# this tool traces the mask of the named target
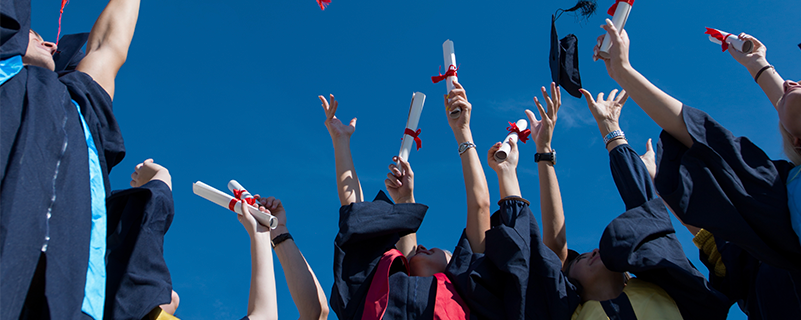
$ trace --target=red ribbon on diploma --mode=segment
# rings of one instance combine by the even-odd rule
[[[706,27],[706,31],[705,34],[707,34],[720,41],[721,41],[722,45],[722,51],[725,52],[728,48],[728,44],[726,40],[731,34],[724,36],[722,34],[719,30]]]
[[[510,122],[509,121],[510,126],[506,129],[511,133],[517,133],[518,135],[519,140],[523,142],[525,144],[528,139],[529,134],[530,136],[530,131],[531,130],[527,129],[521,132],[519,128],[517,127],[516,123]]]
[[[254,198],[250,198],[242,199],[241,197],[243,193],[248,192],[244,189],[240,190],[238,189],[234,189],[233,191],[234,195],[234,199],[232,199],[229,203],[229,208],[231,211],[235,211],[235,206],[237,202],[243,202],[253,206],[254,204],[255,206],[255,200]]]
[[[448,70],[445,74],[441,74],[439,71],[439,76],[432,76],[432,81],[433,83],[437,83],[441,81],[446,79],[448,77],[453,76],[457,76],[457,73],[458,67],[457,67],[453,65],[448,66]]]
[[[419,138],[420,132],[421,134],[421,129],[417,129],[417,131],[415,132],[408,128],[405,129],[405,134],[410,136],[414,138],[414,142],[416,143],[416,150],[419,150],[421,147],[421,139]]]
[[[634,0],[618,0],[607,10],[608,15],[614,16],[615,13],[619,2],[625,2],[629,4],[631,6],[633,6]]]
[[[331,2],[331,0],[317,0],[318,5],[320,6],[321,10],[325,10],[325,9]]]

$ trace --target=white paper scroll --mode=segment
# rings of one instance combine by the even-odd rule
[[[443,52],[444,64],[446,67],[446,71],[452,66],[457,67],[454,46],[453,41],[447,39],[443,44]],[[454,76],[451,76],[446,79],[447,94],[454,89],[453,81],[456,80],[458,81],[458,77]],[[459,118],[461,113],[461,109],[455,109],[450,112],[450,118],[455,119]]]
[[[406,129],[413,131],[417,130],[419,122],[424,105],[426,95],[420,92],[415,92],[413,95],[407,119]],[[411,149],[414,143],[414,137],[404,133],[400,150],[398,156],[408,162]]]
[[[246,199],[253,198],[252,194],[247,191],[244,187],[235,180],[230,180],[228,184],[228,188],[232,193],[236,193],[235,192],[234,190],[238,190],[242,192],[240,199]]]
[[[519,139],[518,132],[510,132],[504,140],[500,148],[494,153],[494,157],[496,161],[500,162],[505,161],[511,149],[509,142],[509,140],[513,140],[517,143]],[[521,131],[527,130],[528,122],[524,119],[519,119],[516,123],[517,128]]]
[[[199,196],[234,212],[241,213],[243,202],[204,183],[200,181],[193,183],[193,192]],[[274,229],[277,227],[278,221],[276,217],[261,211],[250,205],[245,204],[258,222],[263,225]]]
[[[747,54],[752,52],[754,45],[751,40],[743,40],[739,39],[736,35],[729,35],[731,34],[717,29],[707,28],[708,32],[712,30],[719,32],[721,37],[725,39],[726,43],[732,46],[739,51]],[[709,38],[710,41],[719,45],[722,45],[722,42],[711,34],[710,33]]]
[[[623,28],[624,28],[632,7],[630,4],[625,1],[620,1],[618,0],[616,9],[614,14],[612,20],[613,25],[617,28],[618,32],[622,32]],[[605,36],[600,49],[599,55],[605,59],[609,59],[610,56],[608,52],[611,46],[611,39],[607,34]]]

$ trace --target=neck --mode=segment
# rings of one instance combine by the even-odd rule
[[[591,300],[602,301],[614,299],[621,295],[626,284],[623,281],[623,274],[615,272],[613,276],[598,280],[600,281],[590,288],[585,288],[583,298],[584,301]]]

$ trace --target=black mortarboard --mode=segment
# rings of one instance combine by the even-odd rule
[[[0,60],[4,60],[19,55],[25,55],[28,46],[30,25],[30,12],[31,14],[30,0],[22,0],[6,1],[4,0],[0,6]]]
[[[571,12],[580,10],[580,15],[587,18],[595,12],[596,4],[594,0],[580,0],[575,6],[567,10],[559,9],[556,14],[552,15],[551,35],[551,39],[549,61],[552,79],[555,83],[563,88],[571,95],[578,98],[582,96],[579,90],[582,86],[579,71],[578,56],[577,51],[578,49],[577,38],[574,34],[570,34],[559,40],[554,22],[565,12]]]
[[[55,63],[55,72],[67,71],[74,70],[85,55],[82,49],[88,39],[89,33],[80,33],[65,35],[58,41],[58,51],[53,56]]]

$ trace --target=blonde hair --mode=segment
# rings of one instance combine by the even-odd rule
[[[784,127],[780,121],[779,126],[779,130],[782,137],[783,151],[790,161],[797,165],[801,165],[801,151],[794,143],[795,137],[790,134]]]

